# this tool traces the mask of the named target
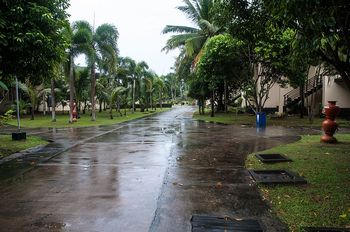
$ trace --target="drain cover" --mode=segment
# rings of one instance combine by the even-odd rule
[[[283,162],[292,161],[292,160],[281,154],[257,154],[256,157],[264,163],[268,163]]]
[[[193,215],[191,220],[192,228],[192,232],[210,232],[208,231],[215,232],[253,232],[263,232],[259,222],[256,220],[249,219],[239,220],[227,217],[203,216],[205,215]]]
[[[350,232],[350,229],[340,228],[323,227],[306,227],[302,229],[306,232]]]
[[[254,179],[257,183],[268,184],[305,184],[308,182],[307,181],[298,175],[288,170],[249,170],[250,173]]]

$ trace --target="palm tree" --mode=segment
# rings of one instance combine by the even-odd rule
[[[29,97],[31,110],[31,120],[34,120],[34,117],[35,107],[38,105],[40,97],[42,97],[45,93],[50,92],[50,89],[45,89],[44,85],[43,84],[34,86],[27,78],[25,85],[24,83],[19,83],[19,88]]]
[[[144,111],[144,104],[147,100],[145,99],[148,97],[144,96],[147,94],[146,87],[146,82],[143,80],[148,73],[149,66],[148,65],[145,61],[142,61],[136,64],[134,80],[134,86],[133,84],[134,91],[134,95],[136,95],[137,100],[141,101],[140,102],[141,111]],[[135,97],[134,96],[134,101],[135,101]]]
[[[158,92],[158,100],[160,109],[162,109],[162,107],[163,95],[166,89],[165,80],[164,81],[164,76],[160,76],[162,77],[156,77],[154,81],[155,90]]]
[[[136,82],[136,65],[137,67],[136,61],[129,57],[125,57],[120,59],[120,62],[118,70],[119,75],[120,75],[124,76],[127,80],[131,80],[132,82],[132,111],[134,114],[135,108],[135,100]]]
[[[170,73],[166,75],[164,80],[166,85],[170,91],[170,96],[173,102],[175,102],[177,94],[177,91],[176,91],[179,86],[178,81],[178,79],[175,73]]]
[[[88,54],[89,52],[89,41],[91,40],[91,36],[90,32],[83,27],[79,26],[77,26],[74,22],[71,28],[67,28],[65,33],[70,35],[71,41],[71,45],[69,50],[67,54],[68,56],[67,63],[65,67],[66,71],[67,74],[68,71],[69,93],[69,123],[73,123],[73,107],[74,97],[76,93],[75,88],[75,84],[74,75],[75,71],[74,62],[74,58],[80,54]]]
[[[117,86],[119,87],[115,87],[111,92],[109,96],[110,114],[110,118],[113,119],[112,110],[113,110],[113,106],[116,102],[118,106],[117,108],[117,112],[118,111],[120,115],[122,115],[120,111],[120,105],[122,98],[122,96],[126,90],[127,89],[121,86]]]
[[[179,59],[177,62],[179,67],[180,64],[188,69],[197,62],[202,52],[204,45],[209,38],[215,35],[219,32],[219,28],[215,26],[212,22],[213,20],[213,16],[211,12],[213,8],[215,0],[183,0],[184,6],[176,7],[181,11],[198,27],[180,26],[172,25],[168,25],[162,30],[163,34],[172,33],[179,33],[171,36],[167,41],[166,45],[162,50],[168,51],[179,48],[181,52],[180,51]]]
[[[73,25],[73,29],[84,32],[89,35],[85,39],[83,48],[88,59],[88,63],[91,70],[91,101],[92,109],[91,120],[94,121],[96,120],[95,98],[96,94],[96,64],[103,66],[98,68],[102,69],[106,63],[108,63],[112,66],[116,66],[118,49],[117,48],[117,41],[119,34],[117,29],[114,25],[108,24],[103,24],[99,26],[96,30],[86,21],[76,21]],[[108,62],[102,62],[108,60]]]
[[[51,85],[51,95],[49,99],[52,101],[48,104],[51,104],[51,108],[52,122],[56,122],[56,92],[58,92],[61,90],[57,88],[56,87],[56,80],[62,79],[63,76],[64,78],[63,72],[63,68],[62,64],[56,64],[54,67],[54,74],[51,80],[50,87]]]
[[[145,88],[146,95],[147,93],[149,97],[145,96],[147,100],[146,99],[147,104],[146,107],[148,112],[148,106],[149,104],[152,111],[153,109],[153,100],[152,102],[153,97],[154,85],[154,80],[157,76],[154,72],[150,71],[146,71],[148,72],[145,72],[143,82],[144,80]]]
[[[89,90],[90,84],[89,86],[90,79],[89,72],[89,68],[85,67],[77,67],[74,73],[74,77],[75,93],[75,100],[78,108],[78,112],[80,112],[82,103],[84,101],[83,114],[85,114],[87,106],[87,102],[89,99]]]

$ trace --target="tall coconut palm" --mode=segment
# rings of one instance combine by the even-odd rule
[[[147,71],[146,73],[145,71],[143,82],[144,80],[146,95],[148,94],[149,95],[144,97],[148,100],[146,100],[146,107],[148,111],[148,106],[150,106],[151,110],[153,109],[153,101],[154,83],[154,79],[157,78],[157,74],[152,71]]]
[[[78,56],[80,54],[87,54],[89,50],[89,41],[91,41],[91,33],[83,27],[79,27],[78,28],[76,24],[72,24],[71,28],[66,28],[66,29],[65,33],[70,35],[71,41],[70,49],[69,50],[67,54],[68,58],[67,61],[68,61],[66,66],[65,67],[67,73],[68,71],[69,93],[69,97],[70,101],[69,108],[69,122],[72,123],[73,121],[73,106],[76,90],[75,92],[75,87],[74,72],[75,74],[74,65],[74,58]]]
[[[127,82],[131,81],[132,82],[131,86],[132,84],[131,92],[132,90],[131,96],[132,94],[132,113],[134,113],[135,109],[135,101],[136,81],[136,65],[137,67],[136,61],[129,57],[124,57],[119,59],[118,75],[124,77],[127,81]]]
[[[171,25],[167,25],[163,30],[163,34],[172,33],[179,33],[171,36],[167,41],[166,46],[162,49],[166,51],[172,50],[178,48],[181,50],[180,59],[179,64],[185,62],[190,65],[182,65],[188,67],[197,62],[206,41],[211,37],[215,35],[219,32],[219,28],[213,24],[213,16],[211,12],[214,5],[215,0],[183,0],[184,5],[176,8],[183,12],[192,23],[196,25],[196,27],[184,26]]]
[[[173,102],[177,101],[176,100],[177,94],[177,89],[179,86],[179,82],[176,74],[174,73],[170,73],[166,75],[164,79],[166,85],[170,91],[170,96]]]
[[[118,50],[117,45],[117,41],[119,34],[117,29],[114,25],[108,24],[103,24],[99,26],[96,30],[86,21],[76,21],[73,25],[74,30],[86,32],[89,36],[85,38],[83,49],[87,57],[88,63],[91,70],[91,101],[92,109],[91,120],[94,121],[96,120],[96,106],[95,102],[96,90],[96,65],[101,63],[101,66],[106,64],[106,62],[100,62],[103,60],[109,60],[110,66],[115,66],[117,62],[117,56]],[[101,69],[102,67],[98,67]]]
[[[147,97],[145,95],[147,94],[146,89],[146,83],[144,79],[149,73],[148,72],[149,67],[147,63],[144,61],[142,61],[136,64],[134,83],[134,87],[135,91],[134,92],[136,96],[137,100],[139,100],[140,101],[141,111],[144,111],[144,104],[147,100],[146,101]]]
[[[162,107],[163,95],[166,89],[165,80],[164,81],[164,76],[160,76],[160,77],[157,76],[154,81],[155,90],[158,92],[158,101],[160,109],[162,109]]]

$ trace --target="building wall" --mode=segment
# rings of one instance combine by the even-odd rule
[[[274,108],[276,109],[278,113],[283,113],[284,99],[284,95],[293,89],[292,87],[288,86],[284,88],[282,87],[278,84],[274,84],[269,93],[269,97],[266,102],[265,104],[265,108],[269,108],[270,109]]]
[[[326,102],[331,101],[337,101],[337,105],[342,108],[350,108],[350,91],[345,84],[341,79],[341,77],[335,76],[325,76],[323,80],[323,97],[322,102],[323,106],[329,104]]]

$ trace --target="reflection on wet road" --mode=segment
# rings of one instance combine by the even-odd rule
[[[10,185],[0,184],[0,231],[190,231],[190,219],[192,214],[226,215],[240,218],[243,217],[258,218],[269,231],[283,231],[283,225],[270,214],[267,207],[243,166],[246,155],[252,152],[272,147],[280,144],[297,140],[297,131],[274,128],[258,134],[255,129],[241,126],[226,126],[201,122],[192,119],[192,112],[196,109],[189,107],[180,107],[165,113],[117,126],[72,130],[51,131],[46,134],[66,148],[79,140],[83,142],[58,156],[42,164],[25,175],[21,181]],[[96,134],[102,135],[92,139],[87,139]],[[110,133],[102,134],[112,129]]]

